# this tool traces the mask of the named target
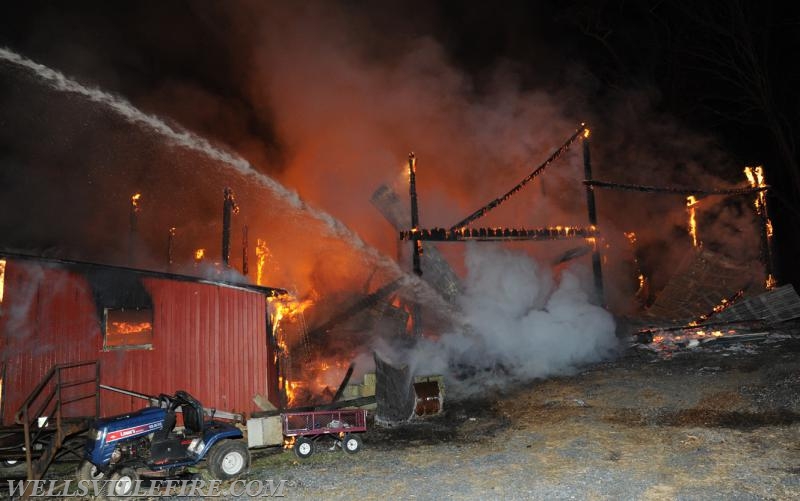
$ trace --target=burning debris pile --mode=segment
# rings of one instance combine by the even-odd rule
[[[705,346],[713,347],[733,345],[738,343],[779,339],[800,333],[800,297],[791,285],[785,285],[746,299],[726,301],[718,306],[712,318],[704,316],[685,325],[641,329],[634,334],[632,341],[635,346],[656,352],[661,358],[669,358],[684,350]]]

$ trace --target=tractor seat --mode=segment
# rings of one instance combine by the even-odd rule
[[[176,416],[174,411],[171,410],[166,413],[164,420],[163,427],[159,430],[154,433],[153,440],[157,441],[166,440],[174,429],[176,424]]]

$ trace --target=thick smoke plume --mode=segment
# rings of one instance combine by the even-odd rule
[[[613,354],[618,346],[613,318],[608,311],[590,303],[579,279],[580,272],[566,270],[555,278],[548,267],[541,265],[524,253],[510,251],[495,245],[469,245],[466,255],[467,276],[465,292],[460,302],[468,329],[448,332],[435,340],[424,340],[412,349],[392,356],[409,364],[416,375],[443,374],[448,377],[449,390],[460,396],[480,393],[530,379],[568,373],[583,364],[600,360]]]

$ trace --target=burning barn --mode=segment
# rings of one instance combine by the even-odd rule
[[[258,409],[254,397],[279,405],[276,347],[272,339],[266,300],[283,292],[278,289],[101,265],[0,254],[0,414],[3,424],[10,425],[23,402],[53,366],[80,361],[99,360],[100,384],[152,395],[186,388],[209,407],[228,412],[246,414]],[[116,392],[103,392],[100,402],[100,415],[114,415],[142,408],[142,399]],[[95,415],[94,401],[88,400],[63,409],[71,415]]]

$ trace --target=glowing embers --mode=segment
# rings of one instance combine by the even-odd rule
[[[400,240],[437,241],[492,240],[553,240],[575,238],[591,238],[597,236],[598,232],[594,226],[586,227],[555,226],[544,228],[533,229],[501,228],[461,228],[450,230],[440,228],[400,231]]]
[[[697,248],[700,244],[698,238],[697,230],[696,211],[696,206],[699,202],[695,196],[688,196],[686,205],[689,218],[688,219],[688,231],[690,236],[692,240],[693,247]]]
[[[153,311],[149,309],[132,310],[118,309],[105,309],[105,328],[104,349],[151,349],[153,341]]]
[[[4,297],[4,291],[5,273],[6,265],[7,261],[3,259],[0,259],[0,305],[2,305]]]
[[[133,212],[139,212],[141,209],[139,203],[141,199],[141,193],[136,193],[131,196],[131,208]]]

